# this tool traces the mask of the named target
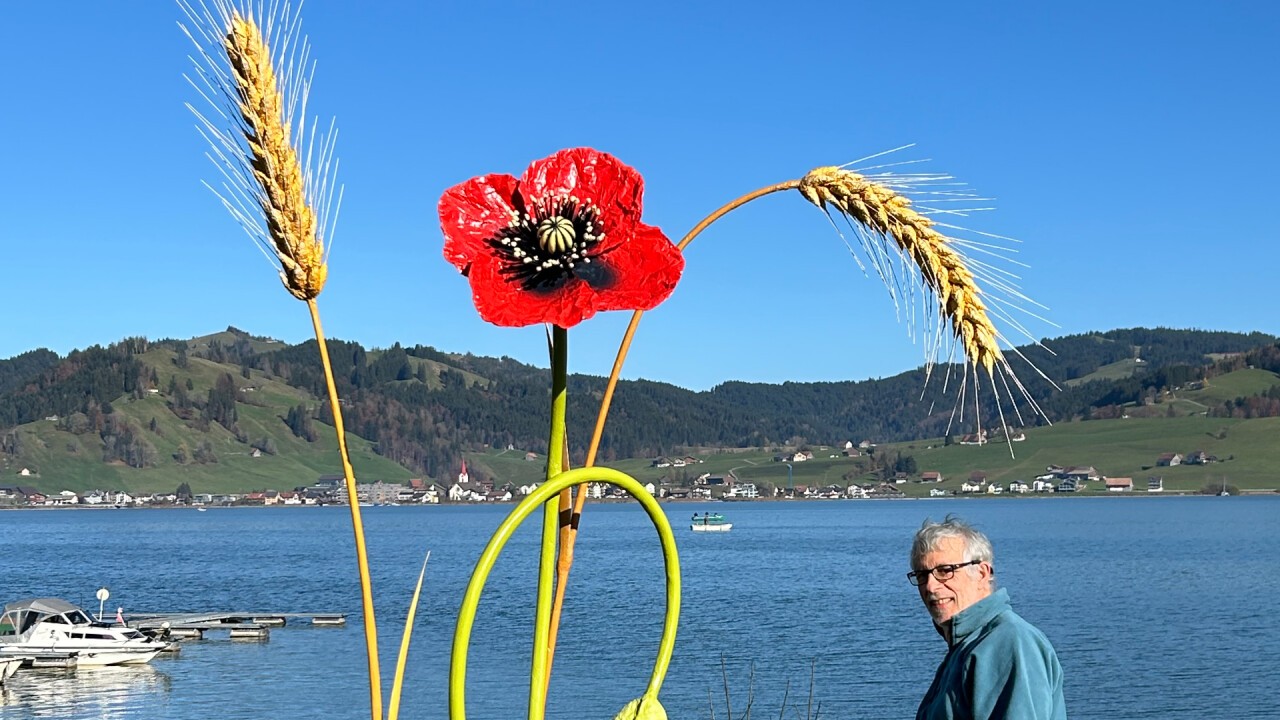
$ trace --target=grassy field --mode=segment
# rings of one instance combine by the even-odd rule
[[[1028,430],[1026,440],[1010,446],[1003,444],[944,446],[941,439],[880,446],[878,452],[899,452],[915,456],[919,471],[939,471],[946,479],[942,485],[907,483],[898,486],[910,496],[927,496],[930,488],[956,489],[975,471],[985,472],[989,480],[1006,486],[1012,480],[1030,481],[1050,466],[1091,466],[1104,476],[1133,478],[1136,490],[1145,491],[1147,477],[1161,476],[1168,492],[1193,492],[1224,480],[1235,488],[1253,490],[1280,488],[1280,448],[1272,440],[1280,434],[1280,418],[1236,420],[1192,416],[1177,418],[1135,418],[1073,423]],[[852,472],[852,482],[866,482],[870,478],[859,472],[859,460],[840,456],[840,449],[833,446],[813,446],[814,459],[791,464],[790,473],[786,464],[772,461],[775,451],[699,453],[702,462],[682,468],[655,468],[649,459],[631,459],[607,464],[644,482],[660,482],[665,479],[689,480],[706,472],[716,476],[731,471],[740,479],[774,486],[848,484],[845,475]],[[468,463],[504,480],[522,484],[541,481],[545,458],[526,462],[523,452],[493,452],[468,454]],[[1159,455],[1173,451],[1184,455],[1201,450],[1220,458],[1221,462],[1200,466],[1155,467]],[[1101,483],[1093,483],[1090,492],[1106,492]]]

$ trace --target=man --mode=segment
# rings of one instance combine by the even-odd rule
[[[946,641],[949,649],[918,709],[916,720],[965,719],[1066,720],[1062,670],[1052,646],[1042,632],[1012,611],[1006,590],[994,588],[993,549],[987,537],[958,518],[949,515],[942,523],[925,522],[915,536],[911,551],[909,580],[916,588],[939,633]]]

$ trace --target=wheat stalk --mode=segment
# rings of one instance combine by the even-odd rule
[[[276,0],[255,7],[253,0],[245,0],[243,11],[234,0],[209,0],[209,4],[178,0],[192,26],[181,26],[197,47],[200,58],[194,59],[196,79],[187,78],[214,110],[211,118],[189,105],[211,147],[210,157],[224,177],[221,189],[210,187],[268,257],[274,256],[279,274],[288,292],[308,305],[321,359],[350,508],[360,584],[368,665],[371,718],[383,719],[376,622],[367,552],[354,472],[350,461],[340,402],[316,301],[327,275],[326,227],[336,219],[332,179],[338,165],[332,158],[336,134],[332,130],[316,147],[314,130],[305,144],[303,131],[292,124],[295,116],[303,117],[311,79],[298,69],[305,67],[309,51],[305,37],[295,42],[300,22],[299,12]],[[391,702],[393,720],[397,709],[406,653],[401,653]],[[307,147],[305,163],[298,150]],[[407,623],[405,644],[412,625]]]
[[[821,167],[811,171],[800,180],[798,190],[813,204],[825,210],[830,206],[846,217],[895,243],[897,248],[912,260],[925,284],[936,296],[940,316],[948,321],[966,356],[975,367],[981,367],[993,378],[997,366],[1007,363],[998,342],[999,336],[983,300],[983,292],[961,254],[953,248],[952,239],[935,229],[933,221],[913,209],[909,199],[886,186],[869,180],[856,172],[836,167]]]

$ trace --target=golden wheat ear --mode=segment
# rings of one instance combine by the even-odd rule
[[[208,103],[204,111],[188,104],[210,146],[210,157],[223,177],[220,185],[209,187],[274,264],[287,290],[300,300],[311,301],[322,291],[327,277],[328,245],[341,201],[341,189],[335,181],[338,164],[333,152],[337,135],[332,124],[324,134],[306,126],[306,106],[311,84],[308,41],[299,35],[299,14],[272,4],[270,11],[247,1],[240,8],[230,0],[194,4],[178,0],[190,23],[180,25],[199,51],[193,59],[194,73],[186,77]],[[272,48],[280,49],[273,61]]]
[[[962,246],[976,247],[980,252],[998,255],[999,246],[962,240],[941,231],[964,229],[933,219],[928,213],[963,217],[979,209],[943,209],[940,204],[956,200],[986,200],[952,190],[930,190],[934,205],[917,208],[901,189],[923,189],[952,179],[947,176],[930,174],[869,176],[841,167],[819,167],[807,173],[796,187],[807,200],[831,216],[832,210],[845,221],[859,239],[864,253],[897,304],[900,298],[915,297],[919,288],[925,290],[924,323],[929,325],[926,362],[929,371],[944,353],[949,362],[958,350],[972,371],[962,373],[956,407],[962,420],[966,394],[972,389],[976,408],[977,391],[985,380],[996,397],[1001,425],[1008,430],[1000,397],[1009,398],[1019,424],[1026,424],[1015,398],[1019,395],[1038,417],[1045,415],[1012,368],[1000,343],[1011,346],[993,323],[992,297],[983,286],[995,289],[998,317],[1033,342],[1037,342],[1013,313],[1029,313],[1028,306],[1036,305],[1015,284],[1016,276],[990,263],[973,260],[961,251]],[[1028,365],[1051,385],[1052,381],[1028,360]],[[1012,241],[1008,238],[980,233],[990,239]]]

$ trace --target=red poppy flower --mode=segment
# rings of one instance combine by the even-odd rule
[[[639,173],[610,155],[587,148],[561,150],[550,157],[531,164],[520,179],[502,173],[474,178],[446,190],[439,203],[445,258],[469,278],[475,304],[483,320],[502,326],[522,326],[544,322],[568,328],[602,310],[649,310],[670,296],[683,269],[683,256],[659,229],[640,222],[643,181]]]

